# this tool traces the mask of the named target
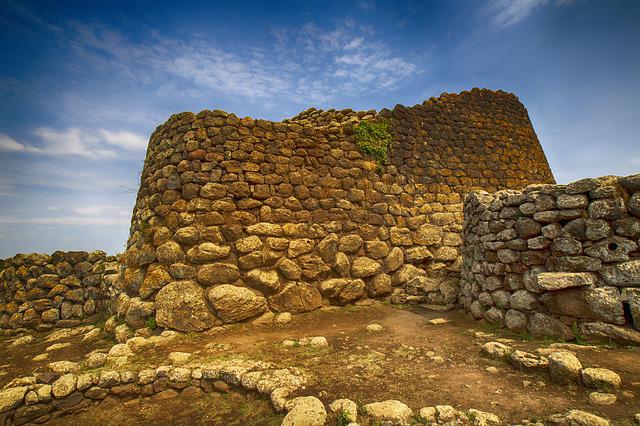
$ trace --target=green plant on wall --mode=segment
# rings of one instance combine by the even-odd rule
[[[376,161],[380,167],[386,164],[388,152],[390,148],[393,137],[389,122],[385,120],[381,120],[374,122],[363,120],[354,128],[357,146],[361,152],[372,156]]]

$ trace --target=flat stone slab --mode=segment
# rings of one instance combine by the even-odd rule
[[[537,281],[539,289],[550,291],[570,288],[590,286],[595,286],[598,280],[597,275],[593,273],[585,272],[542,272],[537,275]]]

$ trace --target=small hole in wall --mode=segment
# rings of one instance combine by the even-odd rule
[[[618,246],[617,243],[613,243],[613,242],[608,244],[608,249],[609,251],[613,251],[617,250]]]
[[[629,325],[633,324],[633,320],[630,305],[627,301],[623,301],[623,309],[624,313],[625,325]]]

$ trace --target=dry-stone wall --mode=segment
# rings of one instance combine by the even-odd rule
[[[57,251],[52,254],[18,254],[11,258],[0,260],[0,329],[30,328],[40,330],[46,330],[56,327],[69,327],[84,323],[96,322],[99,318],[105,301],[108,297],[108,289],[117,275],[119,265],[117,259],[100,251],[89,252],[77,251]]]
[[[360,112],[311,109],[281,123],[240,117],[217,110],[174,115],[151,136],[131,225],[128,247],[121,259],[124,267],[117,285],[117,313],[132,326],[141,327],[148,316],[155,316],[157,325],[183,331],[200,331],[222,323],[231,323],[279,311],[305,312],[327,304],[347,305],[365,297],[385,297],[393,294],[394,300],[452,304],[458,299],[458,280],[433,280],[433,275],[459,274],[462,221],[461,195],[474,188],[486,189],[519,188],[535,182],[555,182],[523,105],[512,94],[476,89],[458,94],[446,94],[412,107],[397,106],[392,110]],[[386,166],[381,171],[373,160],[359,152],[352,129],[360,120],[388,119],[394,135]]]
[[[552,336],[568,340],[581,335],[609,337],[622,341],[640,343],[640,335],[630,327],[640,328],[640,174],[621,178],[611,176],[585,179],[566,185],[531,185],[521,191],[507,190],[492,193],[473,191],[465,197],[463,238],[464,242],[460,300],[473,316],[518,332],[527,331],[536,336]]]

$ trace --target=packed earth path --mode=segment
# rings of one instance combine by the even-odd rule
[[[139,332],[137,337],[119,336],[119,345],[105,332],[92,326],[57,330],[50,334],[33,332],[0,337],[3,356],[0,374],[1,397],[6,390],[26,382],[16,383],[15,378],[36,377],[39,383],[44,378],[56,384],[62,377],[76,376],[79,390],[82,372],[98,377],[114,370],[139,372],[140,381],[145,368],[167,371],[170,383],[146,394],[126,387],[125,373],[120,373],[121,382],[99,399],[81,399],[60,399],[67,402],[54,410],[45,411],[29,421],[47,421],[51,424],[82,424],[96,419],[105,424],[162,424],[172,417],[172,424],[280,424],[290,406],[283,405],[280,413],[273,411],[274,399],[246,388],[246,372],[237,386],[218,379],[205,387],[203,378],[199,378],[202,388],[171,383],[172,370],[193,371],[192,382],[200,366],[229,363],[281,372],[301,385],[282,400],[291,401],[300,396],[315,396],[330,410],[325,424],[343,424],[344,410],[331,411],[332,402],[345,398],[356,403],[360,424],[378,424],[371,403],[394,400],[411,411],[411,416],[394,420],[395,424],[427,423],[428,407],[438,407],[437,415],[444,415],[442,406],[451,406],[453,411],[491,413],[507,424],[608,424],[604,423],[572,423],[566,418],[551,422],[552,415],[578,410],[609,420],[612,425],[634,425],[634,417],[640,410],[640,368],[637,348],[598,343],[577,345],[548,340],[537,340],[526,334],[517,335],[471,320],[463,311],[443,311],[435,307],[413,307],[369,301],[363,304],[344,308],[330,307],[295,316],[286,324],[266,324],[244,323],[215,328],[205,333]],[[555,384],[546,369],[519,369],[511,362],[487,355],[484,347],[489,342],[548,359],[554,353],[569,351],[578,357],[584,369],[598,367],[610,370],[621,377],[620,389],[603,389],[597,394],[614,395],[615,402],[609,405],[591,395],[595,391],[577,383]],[[495,424],[473,422],[476,416],[467,414],[468,424]]]

